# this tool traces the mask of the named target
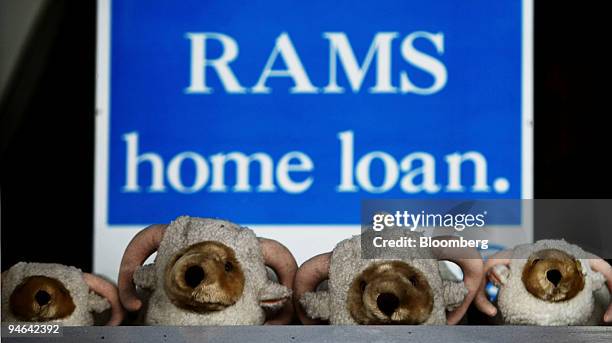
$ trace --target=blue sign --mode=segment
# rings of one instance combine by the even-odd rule
[[[180,215],[226,218],[242,224],[359,225],[361,200],[376,198],[459,199],[517,199],[531,197],[531,99],[530,32],[525,33],[525,10],[521,1],[405,1],[401,0],[351,1],[146,1],[113,1],[106,16],[109,28],[100,33],[107,51],[99,51],[99,63],[108,62],[98,86],[98,139],[97,190],[108,226],[136,225],[168,222]]]

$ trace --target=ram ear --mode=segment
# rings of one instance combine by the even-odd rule
[[[481,254],[474,248],[433,248],[433,254],[440,260],[447,260],[455,263],[462,269],[463,275],[463,281],[468,291],[463,300],[454,310],[447,313],[447,324],[452,325],[457,324],[466,313],[470,304],[477,294],[481,283],[484,282],[483,271],[483,264]],[[458,237],[450,236],[441,236],[432,238],[436,240],[456,240]]]
[[[99,313],[103,312],[112,307],[111,306],[111,305],[107,299],[93,292],[89,292],[88,297],[88,308],[89,310],[94,312]]]
[[[135,285],[141,288],[150,290],[154,290],[156,281],[156,270],[154,264],[149,264],[137,268],[137,269],[134,273],[133,279]]]
[[[507,265],[499,264],[501,265],[496,265],[492,267],[488,276],[489,281],[493,282],[496,286],[498,286],[503,285],[507,283],[509,278],[510,278],[510,270]]]
[[[605,286],[605,282],[606,280],[603,274],[599,272],[591,272],[590,277],[592,281],[592,287],[593,291],[596,291]]]
[[[275,311],[281,308],[291,297],[292,291],[288,288],[280,284],[269,281],[263,289],[260,294],[259,298],[260,306],[271,311]]]
[[[147,259],[151,255],[156,252],[160,245],[168,225],[159,225],[152,225],[141,231],[134,236],[126,248],[121,261],[118,278],[118,287],[120,299],[123,306],[129,311],[138,311],[142,306],[143,302],[139,299],[134,286],[133,274]]]
[[[111,316],[109,320],[106,324],[108,326],[113,326],[120,325],[125,316],[125,312],[120,302],[117,289],[115,285],[99,276],[88,273],[83,273],[83,278],[90,290],[90,294],[88,301],[89,309],[97,312],[101,309],[103,311],[108,308],[103,302],[91,295],[94,291],[99,296],[103,297],[106,302],[110,304],[111,312]]]
[[[452,311],[459,307],[468,293],[468,289],[467,289],[462,281],[455,281],[443,280],[443,297],[445,306],[448,311]]]
[[[329,320],[330,316],[330,306],[329,291],[319,291],[317,292],[310,292],[304,293],[299,301],[308,316],[312,319]]]

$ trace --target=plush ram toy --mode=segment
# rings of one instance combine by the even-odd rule
[[[519,245],[512,249],[500,252],[490,257],[485,264],[485,271],[490,281],[499,286],[498,300],[497,304],[501,316],[497,317],[502,323],[518,325],[595,325],[601,323],[604,311],[603,322],[612,322],[612,305],[608,306],[609,296],[608,291],[604,287],[606,280],[610,291],[612,291],[612,267],[602,259],[586,252],[579,247],[562,240],[542,240],[532,244]],[[492,317],[498,313],[497,308],[488,301],[483,291],[485,284],[484,280],[475,302],[476,306],[484,313]]]
[[[300,320],[305,324],[319,323],[315,319],[326,320],[335,325],[380,324],[456,324],[463,316],[477,291],[482,279],[482,260],[479,253],[474,249],[436,249],[424,248],[406,249],[400,260],[391,254],[380,259],[362,259],[360,239],[371,239],[371,229],[362,234],[338,243],[332,252],[316,256],[307,261],[300,267],[296,276],[295,287],[296,306]],[[439,260],[447,260],[457,263],[463,270],[465,276],[463,282],[443,281],[440,274]],[[325,279],[329,280],[327,290],[315,290]],[[404,230],[406,236],[419,240],[420,234]]]
[[[94,319],[93,312],[101,313],[111,307],[111,314],[110,319],[106,325],[119,325],[124,317],[124,311],[120,304],[117,288],[109,282],[97,276],[83,272],[77,268],[58,264],[20,262],[16,264],[2,274],[2,322],[38,322],[55,323],[70,326],[85,326],[94,325]]]
[[[182,216],[168,225],[153,225],[139,232],[128,245],[121,263],[118,281],[121,301],[127,310],[134,311],[141,309],[143,303],[138,297],[134,284],[139,288],[150,291],[143,322],[154,325],[230,325],[285,324],[291,321],[293,314],[291,297],[294,275],[298,267],[291,253],[281,244],[273,240],[256,237],[253,231],[227,221]],[[266,266],[275,271],[281,284],[270,280]],[[157,250],[154,264],[142,266],[143,262]]]

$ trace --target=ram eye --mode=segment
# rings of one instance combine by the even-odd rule
[[[368,284],[364,281],[361,281],[359,287],[360,285],[360,290],[363,292],[365,289],[367,285]]]
[[[224,268],[226,272],[229,272],[233,270],[233,264],[229,261],[228,260],[225,264]]]
[[[409,282],[414,286],[416,286],[418,282],[418,278],[414,275],[409,278]]]

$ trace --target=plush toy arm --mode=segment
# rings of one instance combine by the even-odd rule
[[[329,291],[320,291],[318,292],[309,292],[305,293],[300,300],[300,303],[306,312],[307,315],[312,319],[329,320],[330,316],[330,306]]]
[[[290,289],[280,284],[270,281],[269,280],[259,296],[260,306],[269,310],[275,311],[281,308],[286,301],[290,298],[292,293]]]
[[[91,312],[95,312],[100,313],[110,308],[112,306],[111,305],[107,299],[95,293],[90,291],[88,297],[88,308]]]
[[[443,296],[445,305],[447,310],[451,311],[458,307],[463,301],[465,297],[468,293],[468,290],[465,286],[463,282],[451,281],[443,280]]]
[[[156,275],[155,264],[149,264],[140,267],[135,271],[133,276],[134,284],[141,288],[152,290],[155,288]]]

